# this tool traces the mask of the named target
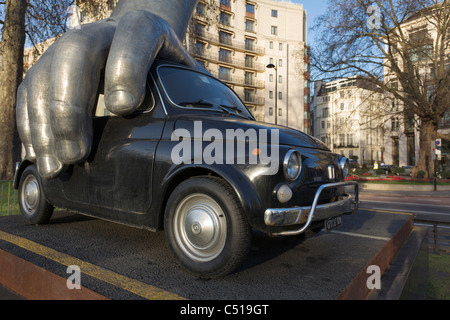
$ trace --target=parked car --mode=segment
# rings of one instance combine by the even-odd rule
[[[285,127],[257,122],[233,90],[209,74],[164,61],[156,61],[150,71],[145,102],[134,114],[125,117],[108,115],[100,98],[94,119],[94,142],[91,154],[83,163],[70,166],[62,175],[53,179],[40,178],[34,163],[23,160],[16,171],[15,186],[19,191],[19,203],[22,214],[31,224],[40,224],[49,221],[54,207],[70,209],[100,218],[154,231],[165,230],[166,239],[178,262],[189,271],[201,277],[219,277],[233,271],[247,255],[251,244],[252,228],[276,236],[298,235],[308,230],[330,229],[341,224],[341,214],[352,214],[357,209],[358,193],[357,183],[344,181],[348,173],[349,159],[332,152],[320,141],[302,132]],[[354,198],[345,192],[349,185],[355,190]]]
[[[391,173],[392,169],[392,166],[391,165],[381,164],[379,167],[379,169],[381,169],[385,171],[385,174]]]
[[[411,165],[406,166],[402,167],[405,169],[403,173],[401,173],[401,175],[412,176],[412,169],[415,167]]]

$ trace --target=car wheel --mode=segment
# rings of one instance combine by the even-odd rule
[[[19,184],[19,207],[22,214],[27,221],[33,224],[43,224],[49,221],[53,213],[54,207],[47,202],[43,191],[41,179],[34,165],[31,165],[26,168],[21,176]]]
[[[172,193],[167,203],[164,222],[167,241],[178,262],[191,273],[204,278],[216,278],[227,274],[235,270],[249,252],[251,244],[251,230],[245,218],[243,210],[234,191],[223,180],[212,177],[195,177],[187,180],[180,184]]]

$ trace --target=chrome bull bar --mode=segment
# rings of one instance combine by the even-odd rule
[[[304,224],[302,227],[297,230],[288,231],[272,234],[275,235],[296,235],[302,233],[308,229],[312,222],[317,221],[324,220],[338,216],[342,214],[348,214],[353,213],[358,209],[359,197],[358,183],[353,181],[346,182],[342,182],[325,184],[320,186],[316,192],[312,205],[305,207],[283,208],[272,208],[266,210],[264,216],[265,224],[269,226],[286,226]],[[326,188],[345,187],[347,186],[353,186],[355,191],[355,196],[354,200],[350,195],[345,194],[337,201],[319,205],[317,204],[321,193]]]

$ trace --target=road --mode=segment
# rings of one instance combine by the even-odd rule
[[[367,192],[361,192],[360,197],[360,208],[401,212],[413,213],[416,220],[426,220],[446,223],[450,223],[450,197],[441,196],[439,197],[433,197],[432,193],[424,195],[414,193],[406,194],[371,193]]]

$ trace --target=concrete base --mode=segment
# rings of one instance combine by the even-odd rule
[[[328,233],[323,231],[316,235],[308,233],[306,238],[272,238],[256,233],[249,256],[236,272],[222,279],[204,281],[187,274],[176,266],[166,245],[163,232],[153,233],[79,215],[69,212],[58,212],[48,225],[34,226],[27,225],[20,216],[0,217],[0,282],[27,299],[55,300],[68,299],[111,299],[115,300],[138,299],[159,299],[160,295],[148,295],[148,290],[157,290],[175,294],[165,296],[197,300],[324,300],[347,299],[398,299],[413,287],[406,281],[413,273],[411,266],[419,254],[418,244],[401,254],[404,244],[416,239],[416,229],[413,230],[413,217],[408,215],[366,210],[360,210],[353,215],[343,217],[344,225],[337,230]],[[67,290],[66,264],[71,263],[70,257],[80,264],[82,272],[97,265],[102,272],[92,272],[82,275],[82,290]],[[377,265],[383,275],[392,272],[403,279],[399,286],[396,281],[386,282],[386,277],[382,277],[382,291],[375,295],[367,286],[368,266]],[[400,266],[411,270],[406,273]]]

